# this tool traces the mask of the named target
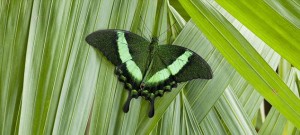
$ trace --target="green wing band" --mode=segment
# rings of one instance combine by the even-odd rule
[[[130,60],[129,59],[126,63],[126,66],[129,73],[134,79],[135,80],[139,82],[141,81],[143,77],[142,73],[140,69],[136,64],[134,61]]]
[[[117,34],[118,38],[117,39],[118,52],[121,60],[122,62],[123,63],[127,61],[132,59],[131,55],[129,51],[128,44],[125,37],[124,32],[120,31],[118,31]]]
[[[192,52],[187,50],[181,55],[171,64],[165,68],[155,73],[146,83],[151,84],[156,84],[162,82],[166,80],[172,75],[174,76],[175,75],[188,63],[189,56],[190,58],[193,54]]]
[[[139,82],[141,81],[143,77],[142,73],[140,69],[137,65],[132,59],[132,57],[129,51],[127,40],[126,41],[125,35],[123,31],[118,31],[117,34],[118,37],[117,40],[118,51],[121,61],[126,64],[127,69],[129,73],[133,78],[135,80]]]
[[[185,65],[187,64],[188,60],[189,57],[193,55],[193,53],[189,51],[185,51],[185,53],[178,57],[172,64],[167,67],[171,72],[172,75],[176,75],[184,66]]]
[[[149,84],[155,84],[168,79],[170,77],[171,73],[169,69],[165,68],[157,72],[148,80],[147,81],[146,83]]]

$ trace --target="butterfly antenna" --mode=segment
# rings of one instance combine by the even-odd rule
[[[159,35],[158,38],[162,35],[169,31],[176,23],[175,21],[169,28],[168,26],[168,29]],[[162,42],[164,41],[167,40],[167,38],[161,41]]]
[[[175,22],[169,27],[167,27],[169,28],[158,36],[158,37],[167,32],[177,23]]]
[[[145,36],[145,34],[143,34],[142,29],[141,31],[140,26],[138,29],[142,36]]]
[[[147,30],[147,35],[148,33],[150,40],[152,36],[151,35],[152,32],[151,31],[146,25],[145,21],[142,17],[141,15],[140,17],[143,23],[143,25]],[[150,33],[150,34],[149,35],[149,33]]]
[[[163,40],[158,42],[161,43],[162,43],[168,39],[166,38]]]

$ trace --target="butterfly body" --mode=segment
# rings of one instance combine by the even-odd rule
[[[148,116],[151,117],[154,115],[154,102],[156,97],[162,97],[165,92],[169,92],[172,88],[176,87],[178,83],[200,78],[204,79],[208,79],[212,78],[212,73],[208,64],[196,53],[186,48],[174,45],[158,45],[158,41],[156,37],[149,41],[140,36],[128,31],[112,29],[113,30],[99,30],[87,36],[86,41],[91,45],[101,51],[104,55],[109,60],[116,66],[115,73],[118,77],[120,81],[124,83],[126,88],[129,92],[127,100],[123,108],[123,112],[128,112],[131,99],[141,96],[150,101],[151,107]]]

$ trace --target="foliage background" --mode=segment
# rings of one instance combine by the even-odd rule
[[[286,1],[274,0],[258,0],[254,2],[247,1],[195,0],[164,1],[156,0],[60,0],[1,0],[0,9],[0,114],[0,134],[6,135],[11,134],[299,134],[300,120],[299,88],[300,34],[300,2],[293,0]],[[214,75],[213,80],[194,80],[187,83],[183,83],[176,89],[156,101],[156,115],[151,120],[147,116],[149,106],[147,102],[141,99],[133,100],[129,113],[125,114],[120,110],[126,99],[127,94],[122,85],[113,74],[114,66],[104,58],[102,54],[89,46],[84,40],[85,36],[95,30],[113,28],[130,30],[150,40],[151,36],[158,36],[162,44],[173,43],[192,49],[206,59],[212,68]],[[264,98],[273,105],[271,109],[267,114],[264,105]]]

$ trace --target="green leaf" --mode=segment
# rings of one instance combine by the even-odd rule
[[[32,0],[25,1],[11,0],[9,1],[5,0],[0,2],[0,30],[1,28],[0,37],[0,111],[1,109],[0,118],[0,134],[17,134],[18,130],[18,119],[17,117],[20,113],[20,107],[22,95],[24,79],[25,60],[26,54],[29,31],[29,26],[31,18]]]
[[[22,103],[20,117],[20,121],[19,134],[59,134],[72,133],[80,134],[84,133],[86,125],[88,119],[88,115],[91,109],[93,98],[93,78],[98,77],[94,74],[88,74],[87,71],[96,70],[89,66],[84,66],[90,64],[87,58],[88,50],[88,46],[83,46],[84,42],[86,21],[85,20],[88,9],[91,4],[87,1],[57,1],[44,1],[34,0],[33,7],[31,14],[30,31],[29,29],[27,52],[26,57]]]
[[[258,133],[261,134],[270,134],[268,133],[274,134],[279,133],[292,134],[292,129],[297,130],[293,125],[289,123],[285,117],[281,114],[275,108],[271,108],[271,109],[268,113],[268,115],[261,128]],[[284,73],[288,75],[286,75],[285,80],[286,82],[293,91],[299,98],[299,90],[295,81],[293,81],[297,79],[296,77],[297,71],[295,68],[293,68],[287,72]],[[284,68],[280,68],[279,70],[285,70]],[[288,65],[290,64],[286,63],[288,64],[283,63],[281,64]],[[290,128],[290,129],[286,129],[286,128]]]
[[[252,124],[248,118],[242,107],[239,103],[237,99],[230,88],[227,88],[216,104],[215,107],[216,110],[224,122],[231,134],[246,134],[250,133],[252,134],[256,134],[255,130]]]
[[[262,113],[257,113],[263,99],[250,84],[261,83],[258,90],[267,92],[264,97],[276,98],[276,104],[283,103],[288,107],[289,114],[292,118],[299,113],[296,106],[295,111],[290,110],[300,101],[296,100],[292,103],[285,103],[286,97],[281,95],[286,89],[272,89],[274,84],[279,88],[282,84],[274,74],[277,67],[279,76],[283,78],[289,78],[295,87],[299,88],[299,71],[288,64],[279,64],[279,55],[275,53],[236,20],[214,1],[205,2],[204,12],[210,23],[202,16],[200,21],[207,29],[201,28],[202,32],[190,21],[186,23],[183,17],[189,21],[189,10],[193,9],[194,4],[185,11],[178,2],[165,0],[134,0],[130,1],[118,0],[64,0],[60,1],[56,0],[49,1],[35,0],[20,1],[14,0],[2,0],[0,6],[0,111],[0,134],[160,134],[230,134],[248,132],[256,134],[254,128],[261,129],[260,133],[270,134],[279,131],[285,134],[299,134],[299,130],[289,121],[282,117],[287,112],[264,116]],[[151,36],[159,36],[160,44],[172,43],[192,49],[208,61],[213,70],[214,76],[212,80],[195,80],[181,84],[178,88],[158,99],[155,105],[156,113],[152,119],[148,119],[149,103],[140,98],[132,101],[130,113],[124,113],[122,109],[128,93],[114,74],[114,66],[98,51],[90,47],[84,40],[87,35],[98,29],[113,29],[111,28],[128,30],[138,34],[150,40]],[[276,19],[279,15],[279,26],[282,20],[299,28],[299,15],[298,8],[299,2],[293,1],[264,0],[274,11],[269,12],[270,8],[247,11],[253,13],[257,16],[263,15],[268,19],[265,12],[274,14]],[[235,55],[234,59],[239,60],[229,63],[238,68],[237,72],[211,44],[215,45],[219,43],[225,47],[222,52],[235,50],[241,54],[247,51],[250,56]],[[265,32],[258,29],[250,29],[256,34]],[[255,119],[261,120],[263,127],[255,123]],[[298,78],[288,77],[289,72],[297,72],[293,76]],[[238,63],[242,59],[247,59],[248,64]],[[273,33],[260,38],[265,42],[267,36],[271,37]],[[263,22],[271,25],[265,28],[271,29],[275,28],[268,22]],[[257,28],[260,23],[253,23],[253,28]],[[267,69],[266,64],[261,57],[272,67]],[[261,67],[260,72],[250,71]],[[239,73],[244,75],[249,79],[243,79]],[[244,40],[239,33],[243,35],[249,43]],[[240,47],[234,45],[240,43],[244,46]],[[225,43],[222,37],[228,37]],[[200,14],[193,14],[193,19]],[[295,100],[293,96],[287,101]],[[268,85],[268,89],[260,90]],[[257,62],[251,61],[252,56]],[[276,50],[281,53],[286,50]],[[276,122],[277,118],[283,123]],[[285,99],[278,102],[278,98]],[[249,120],[254,121],[252,126]],[[235,48],[230,47],[231,42]],[[263,121],[266,116],[268,121]],[[257,78],[257,74],[262,76]],[[276,80],[272,82],[270,78]]]
[[[300,127],[300,121],[297,120],[300,119],[300,109],[299,100],[284,83],[278,76],[261,57],[255,50],[227,20],[207,1],[184,0],[180,0],[180,2],[198,26],[212,43],[223,55],[234,68],[247,80],[255,87],[257,91],[261,94],[277,109],[288,119],[294,123],[298,127]]]
[[[283,57],[300,70],[300,59],[299,55],[300,51],[300,45],[299,47],[300,39],[299,37],[300,33],[300,21],[299,6],[295,6],[300,4],[299,1],[291,1],[269,0],[259,0],[255,2],[251,2],[234,0],[227,1],[219,0],[215,0],[235,17],[248,28],[265,42]],[[262,12],[256,12],[258,11],[264,11]]]

